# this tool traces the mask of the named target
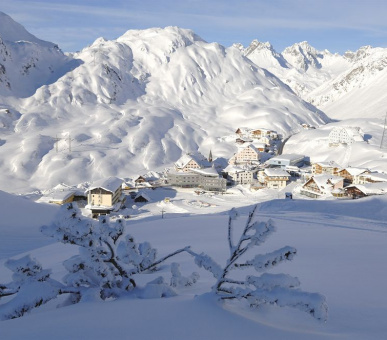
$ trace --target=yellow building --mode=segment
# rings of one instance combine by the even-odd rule
[[[89,208],[92,212],[93,217],[109,214],[122,201],[122,185],[123,181],[116,177],[108,177],[110,178],[102,179],[93,183],[87,191],[87,196],[88,204],[85,208]]]

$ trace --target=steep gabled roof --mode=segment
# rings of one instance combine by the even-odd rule
[[[302,186],[304,187],[312,181],[316,182],[315,183],[318,187],[321,192],[325,194],[330,192],[334,185],[345,179],[339,176],[335,176],[323,174],[322,175],[318,175],[314,176]]]
[[[366,169],[367,168],[359,168],[349,167],[347,168],[339,170],[341,171],[345,170],[352,176],[357,176],[370,170]]]
[[[318,162],[314,163],[324,168],[335,168],[342,169],[340,165],[333,161],[328,161],[330,162]]]
[[[356,188],[362,192],[366,195],[374,195],[387,194],[387,183],[385,182],[379,182],[375,183],[371,183],[361,184],[352,185],[345,188]]]
[[[192,160],[194,160],[199,166],[204,168],[207,167],[211,167],[211,163],[199,152],[191,152],[191,153],[183,155],[175,164],[177,168],[183,168]]]
[[[269,177],[291,177],[289,173],[286,171],[282,169],[276,168],[266,168],[264,171],[265,174]]]

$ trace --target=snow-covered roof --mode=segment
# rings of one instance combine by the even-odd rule
[[[261,148],[265,149],[266,147],[266,143],[253,143],[252,145],[256,148]]]
[[[341,166],[340,165],[333,161],[328,161],[330,162],[318,162],[314,163],[324,168],[339,168],[340,170]]]
[[[376,182],[387,182],[387,174],[383,173],[373,172],[371,173],[365,174],[362,176]]]
[[[269,177],[291,177],[289,173],[286,171],[282,169],[278,168],[266,168],[264,171],[265,174]]]
[[[41,202],[49,202],[47,203],[54,202],[62,202],[66,200],[72,196],[75,195],[76,190],[55,190],[48,194],[41,197],[38,201]]]
[[[222,172],[233,173],[249,172],[253,171],[253,170],[243,167],[237,166],[230,164]]]
[[[183,168],[192,160],[193,160],[201,167],[211,167],[211,163],[199,152],[191,152],[191,153],[183,155],[175,164],[177,168]]]
[[[371,183],[361,184],[352,185],[345,188],[350,188],[355,187],[367,195],[374,195],[387,194],[387,183],[385,182],[379,182],[375,183]]]
[[[339,131],[337,132],[341,133],[344,131],[346,132],[349,137],[355,141],[364,141],[364,134],[360,127],[344,126],[342,127],[335,127],[331,130],[330,134],[336,132],[334,131]]]
[[[364,168],[357,168],[353,167],[349,167],[341,170],[346,170],[349,174],[353,176],[357,176],[363,173],[368,171],[368,169]]]
[[[317,175],[312,177],[306,184],[310,182],[310,181],[314,181],[319,188],[321,192],[326,193],[330,192],[333,186],[341,181],[345,180],[344,179],[343,177],[326,174],[320,174],[322,175]]]
[[[138,192],[134,199],[136,200],[137,198],[142,197],[148,201],[149,203],[150,199],[149,196],[145,193],[141,191],[139,192]]]
[[[239,127],[236,131],[235,133],[238,133],[238,131],[242,134],[246,134],[250,133],[253,129],[245,127]]]
[[[210,168],[196,169],[192,169],[189,171],[196,173],[206,176],[217,177],[219,177],[219,173],[217,171],[214,167],[208,167]]]
[[[276,160],[281,161],[281,160],[288,161],[300,160],[305,158],[305,156],[300,154],[283,154],[271,158],[272,160]]]
[[[101,179],[93,183],[92,184],[87,191],[94,190],[92,189],[100,188],[104,189],[113,193],[119,188],[122,186],[123,180],[116,177],[110,177],[102,179]]]

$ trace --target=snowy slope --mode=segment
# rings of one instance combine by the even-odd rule
[[[244,55],[254,62],[255,64],[268,70],[275,75],[292,88],[293,91],[302,98],[308,98],[309,93],[347,69],[351,63],[348,59],[337,54],[331,54],[328,50],[320,51],[311,46],[306,41],[289,46],[281,53],[276,52],[272,45],[269,42],[263,43],[254,40],[248,47],[242,50]]]
[[[51,222],[58,210],[58,206],[46,204],[39,204],[31,201],[23,197],[12,195],[0,190],[0,206],[1,210],[0,227],[0,259],[4,259],[26,251],[52,243],[52,241],[40,233],[39,229],[43,224],[47,224]]]
[[[208,294],[214,281],[213,277],[195,266],[191,257],[183,255],[173,260],[181,263],[181,270],[185,275],[197,270],[200,275],[199,283],[191,287],[180,289],[177,297],[161,299],[141,299],[133,297],[116,301],[90,301],[56,309],[57,302],[46,305],[21,318],[1,322],[1,335],[7,339],[31,338],[37,336],[41,339],[127,338],[129,333],[135,339],[247,339],[259,336],[265,339],[341,339],[362,340],[366,339],[383,340],[387,331],[385,320],[387,299],[385,292],[386,273],[383,269],[387,254],[386,203],[386,198],[367,198],[360,200],[334,201],[273,200],[259,206],[259,217],[264,220],[272,218],[279,229],[257,251],[264,253],[285,245],[297,247],[298,253],[294,260],[270,271],[274,273],[286,273],[298,277],[304,290],[320,292],[326,296],[329,307],[329,318],[327,323],[320,323],[301,311],[293,309],[264,306],[256,310],[251,310],[242,301],[222,304]],[[176,217],[170,215],[166,219],[154,221],[132,221],[127,229],[139,241],[150,241],[162,255],[172,250],[188,245],[199,252],[204,251],[221,263],[228,254],[227,241],[227,215]],[[31,252],[44,266],[53,268],[53,276],[60,278],[65,272],[60,262],[74,254],[73,246],[49,245],[44,247],[38,247]],[[158,273],[147,274],[146,281],[162,275],[169,279],[169,265],[164,265]],[[7,277],[6,267],[0,266],[0,283]]]
[[[27,97],[33,94],[37,88],[45,84],[52,83],[65,73],[75,67],[79,62],[64,55],[62,51],[53,43],[44,41],[37,38],[10,17],[4,13],[0,11],[0,95],[20,97]]]
[[[386,137],[382,140],[384,119],[349,119],[338,122],[328,124],[316,130],[306,130],[292,136],[286,143],[284,149],[284,153],[289,153],[296,152],[302,154],[309,155],[311,162],[317,162],[334,161],[344,168],[349,166],[367,168],[374,171],[387,172],[387,144]],[[351,145],[340,145],[336,147],[330,147],[328,138],[331,130],[338,126],[345,126],[360,127],[364,133],[365,137],[365,142],[356,142]]]
[[[239,126],[263,127],[270,128],[285,136],[300,128],[300,123],[307,123],[318,126],[330,121],[324,114],[292,93],[279,79],[254,64],[233,47],[226,48],[216,43],[207,43],[191,31],[174,27],[168,27],[164,29],[131,30],[115,40],[110,41],[100,38],[73,57],[80,61],[78,66],[51,84],[40,87],[33,96],[12,103],[17,116],[7,128],[0,155],[5,160],[0,166],[1,171],[10,175],[6,182],[0,182],[0,188],[15,190],[9,179],[19,181],[17,189],[36,187],[52,187],[61,182],[73,184],[112,175],[126,177],[147,170],[156,170],[173,164],[183,153],[199,150],[206,155],[212,148],[213,156],[229,158],[234,152],[233,145],[218,142],[219,137],[233,133]],[[61,138],[56,146],[56,137]]]
[[[340,120],[346,119],[370,117],[375,118],[383,117],[385,113],[385,104],[387,93],[385,85],[387,78],[387,48],[373,48],[369,46],[365,46],[354,52],[348,51],[343,55],[333,54],[326,50],[320,51],[311,46],[306,41],[289,46],[281,53],[276,52],[273,46],[269,42],[263,43],[255,40],[245,49],[240,44],[234,46],[257,65],[268,70],[279,78],[291,88],[299,96],[322,110],[331,118]]]
[[[365,46],[354,53],[347,53],[346,57],[351,60],[352,64],[350,68],[337,77],[318,88],[309,94],[308,100],[315,105],[321,108],[333,118],[338,119],[363,118],[365,117],[380,118],[385,115],[387,94],[386,88],[387,80],[387,49],[383,48],[373,48],[369,46]]]

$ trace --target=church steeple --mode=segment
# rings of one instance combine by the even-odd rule
[[[209,153],[208,160],[211,164],[213,160],[212,152],[211,149]]]

